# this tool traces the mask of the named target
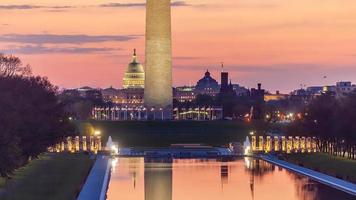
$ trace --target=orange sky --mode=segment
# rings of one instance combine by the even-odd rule
[[[174,85],[195,84],[208,68],[218,80],[219,63],[223,61],[231,76],[232,81],[248,87],[254,87],[259,81],[270,91],[280,90],[285,92],[297,88],[302,84],[309,86],[316,85],[332,84],[340,80],[356,81],[356,1],[351,0],[203,0],[187,0],[175,4],[172,10]],[[123,74],[130,59],[133,48],[137,48],[140,62],[144,62],[144,46],[145,12],[142,0],[28,0],[0,0],[0,52],[17,54],[27,63],[31,64],[35,73],[46,76],[56,85],[68,88],[86,85],[97,87],[121,87]]]

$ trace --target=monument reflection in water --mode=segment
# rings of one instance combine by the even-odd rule
[[[112,172],[107,196],[109,200],[123,199],[128,200],[217,200],[221,199],[228,200],[238,199],[249,200],[277,200],[281,199],[296,200],[333,200],[337,199],[348,200],[354,199],[354,197],[321,184],[315,182],[306,177],[295,174],[284,169],[263,161],[247,158],[229,162],[223,162],[211,159],[207,160],[203,159],[175,159],[169,162],[160,162],[146,161],[142,158],[119,158]]]

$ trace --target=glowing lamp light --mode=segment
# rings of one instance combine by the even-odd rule
[[[116,158],[115,158],[111,160],[111,165],[113,172],[115,172],[117,163],[118,163],[118,159]]]
[[[101,131],[97,130],[95,130],[94,133],[95,136],[97,136],[101,135]]]
[[[247,146],[244,151],[244,155],[249,155],[251,147],[249,146]]]
[[[119,149],[118,151],[118,147],[114,145],[114,146],[111,147],[111,154],[114,155],[118,155]]]

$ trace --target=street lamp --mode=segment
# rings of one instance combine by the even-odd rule
[[[163,109],[162,108],[158,109],[161,111],[161,120],[163,120]]]
[[[155,121],[155,109],[153,108],[152,107],[151,112],[153,112],[153,115]]]

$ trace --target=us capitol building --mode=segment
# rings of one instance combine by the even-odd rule
[[[122,89],[116,89],[112,87],[100,90],[103,99],[108,105],[104,107],[93,107],[92,114],[93,118],[99,120],[147,120],[148,115],[153,114],[153,119],[159,120],[164,119],[164,108],[146,108],[144,104],[145,74],[144,67],[138,60],[135,48],[134,49],[131,62],[128,65],[123,78],[122,85]],[[196,86],[187,86],[172,88],[175,101],[182,103],[195,101],[196,95],[203,94],[214,96],[218,94],[221,88],[219,84],[215,79],[211,77],[210,72],[206,71],[203,78],[198,81]],[[179,108],[177,107],[173,109],[173,119],[178,120],[192,119],[199,120],[208,120],[221,119],[222,115],[222,110],[220,107],[184,108]],[[226,76],[225,84],[227,87],[227,78]]]
[[[134,49],[134,51],[131,63],[129,63],[123,79],[123,88],[126,89],[144,89],[144,84],[145,78],[144,69],[143,65],[138,62],[136,53],[136,49]]]
[[[143,106],[144,86],[145,76],[144,69],[143,65],[139,62],[137,56],[135,48],[134,50],[131,61],[128,65],[125,73],[123,79],[123,89],[116,89],[112,87],[105,89],[101,91],[103,98],[105,102],[111,102],[115,104],[124,106],[125,107],[132,107]]]

